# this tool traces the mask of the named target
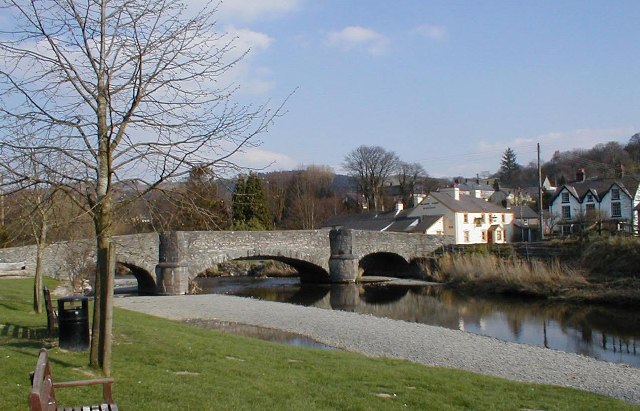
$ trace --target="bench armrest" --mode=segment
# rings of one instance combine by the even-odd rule
[[[92,385],[103,384],[103,397],[104,401],[110,404],[113,403],[111,386],[114,382],[113,378],[98,378],[96,379],[61,382],[53,382],[53,388],[55,389],[60,388],[75,387]]]

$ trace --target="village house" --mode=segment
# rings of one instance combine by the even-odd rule
[[[564,233],[573,232],[595,224],[606,223],[618,230],[637,232],[639,227],[638,216],[640,205],[640,199],[639,180],[633,177],[626,177],[622,174],[618,179],[587,179],[585,169],[578,169],[576,181],[558,187],[552,199],[549,209],[550,218],[554,224],[554,230]]]
[[[465,194],[457,187],[439,189],[439,191],[430,193],[419,205],[411,210],[407,216],[411,218],[421,216],[443,216],[443,234],[454,237],[456,244],[493,243],[507,243],[512,235],[512,224],[514,217],[513,212],[501,206],[483,200],[481,190],[474,190],[472,194]]]

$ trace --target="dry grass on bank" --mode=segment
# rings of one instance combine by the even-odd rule
[[[583,287],[588,284],[583,271],[565,266],[557,262],[549,263],[534,260],[528,261],[517,258],[506,259],[486,254],[447,254],[438,259],[438,269],[434,276],[436,280],[453,284],[461,287],[470,286],[477,288],[489,290],[496,293],[511,293],[526,294],[534,296],[552,296],[564,291],[578,287]]]

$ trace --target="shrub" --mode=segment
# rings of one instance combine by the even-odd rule
[[[592,274],[612,276],[638,276],[640,269],[640,239],[632,237],[614,236],[612,237],[600,238],[589,242],[582,254],[581,262],[583,266],[588,268]]]

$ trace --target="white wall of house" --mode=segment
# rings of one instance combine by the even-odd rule
[[[511,224],[513,220],[513,214],[508,212],[502,213],[470,213],[458,212],[456,215],[457,226],[456,233],[456,242],[460,244],[470,243],[471,244],[488,243],[490,240],[494,243],[506,243],[511,231],[508,228]]]
[[[432,225],[426,230],[425,234],[432,235],[443,235],[445,234],[444,223],[444,218],[440,218]]]
[[[633,199],[624,192],[618,185],[614,185],[605,195],[601,200],[600,204],[600,208],[609,218],[616,219],[626,219],[630,224],[633,220]],[[617,207],[613,205],[617,203]],[[616,189],[617,191],[617,199],[616,196]]]
[[[411,216],[426,215],[442,215],[442,230],[446,236],[454,236],[456,244],[462,244],[487,243],[491,237],[493,243],[506,243],[511,236],[511,228],[514,216],[513,213],[507,210],[503,213],[493,212],[482,213],[472,212],[455,212],[442,204],[433,197],[429,195],[423,202],[412,211]],[[496,224],[499,226],[499,234],[489,234],[490,227]],[[456,195],[463,196],[459,192],[452,191],[449,195]]]
[[[567,187],[563,187],[550,206],[550,214],[554,215],[556,219],[561,222],[575,221],[583,212],[583,208],[579,199],[575,197],[571,191]]]

